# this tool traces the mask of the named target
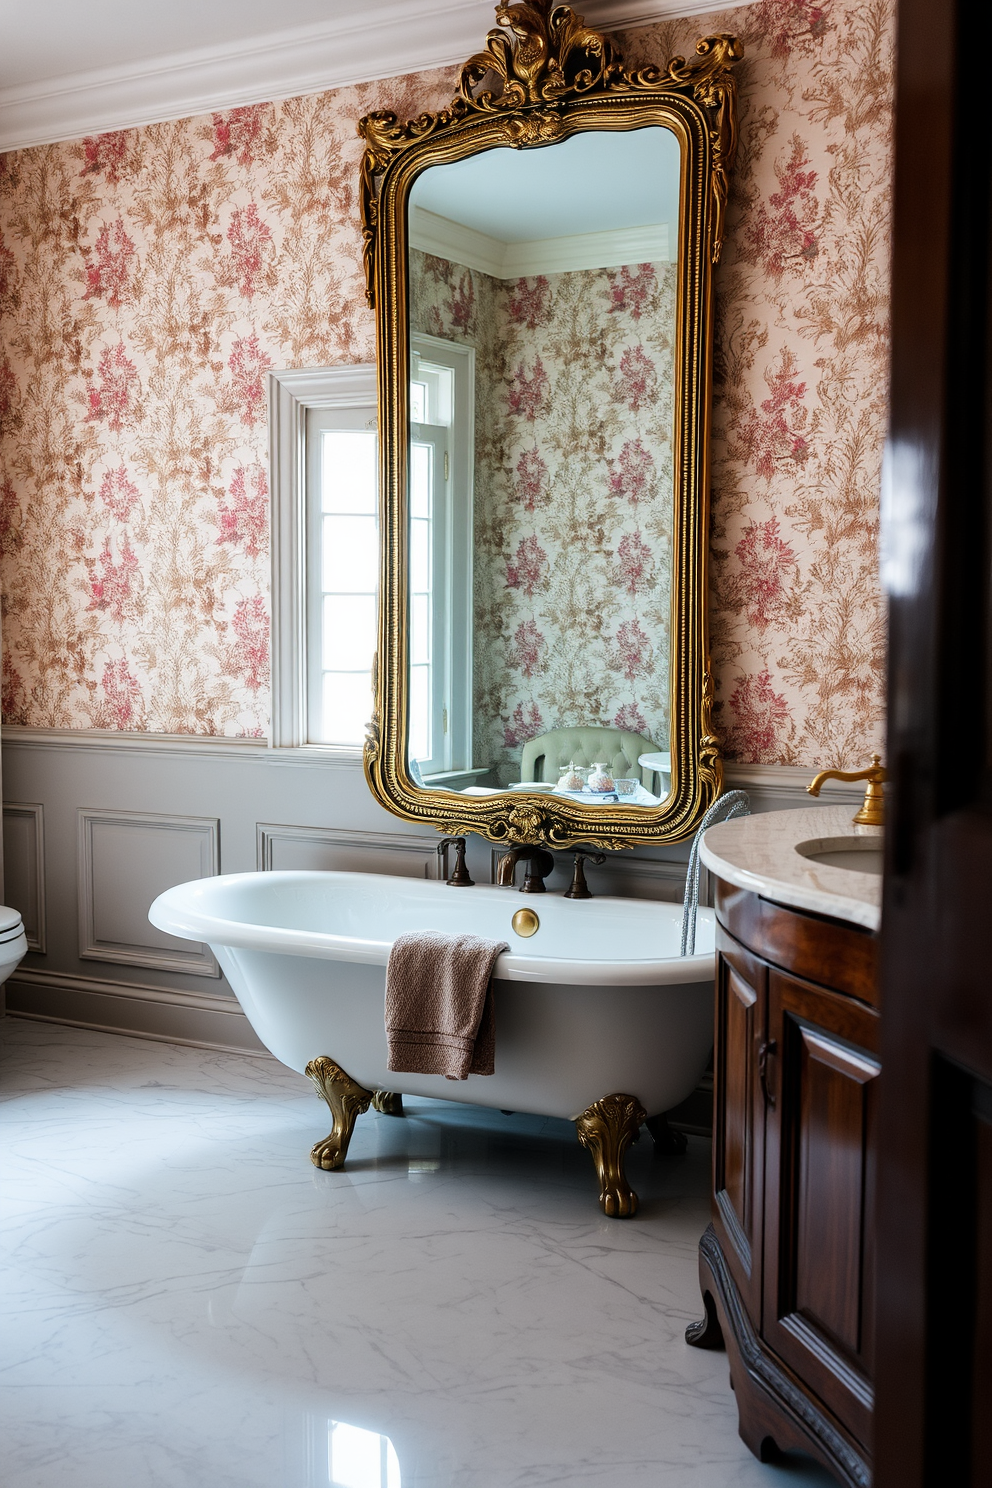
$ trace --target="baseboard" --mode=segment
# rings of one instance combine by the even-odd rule
[[[6,1015],[61,1024],[256,1057],[272,1058],[258,1039],[240,1007],[229,999],[204,998],[201,1006],[196,994],[25,969],[6,982]],[[231,1005],[219,1006],[224,1000]]]

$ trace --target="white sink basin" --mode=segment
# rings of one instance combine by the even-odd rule
[[[884,855],[881,839],[878,835],[859,837],[854,835],[847,837],[815,838],[795,845],[796,853],[819,865],[878,876],[882,875]]]

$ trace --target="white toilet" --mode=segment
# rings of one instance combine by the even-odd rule
[[[14,909],[6,906],[0,906],[0,986],[4,983],[14,971],[26,953],[28,948],[24,929],[20,913]]]

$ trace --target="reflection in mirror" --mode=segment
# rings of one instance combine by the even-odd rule
[[[530,152],[501,148],[422,172],[409,202],[411,397],[409,516],[410,766],[414,782],[480,794],[521,786],[566,792],[580,800],[654,806],[668,793],[674,412],[680,150],[673,132],[655,125],[631,132],[588,132]]]

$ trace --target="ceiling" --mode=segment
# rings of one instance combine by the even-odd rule
[[[252,102],[290,96],[440,65],[455,65],[479,48],[495,16],[491,0],[337,0],[245,0],[85,0],[0,0],[0,151]],[[586,19],[606,29],[643,23],[661,16],[688,15],[714,10],[713,0],[585,0]]]

